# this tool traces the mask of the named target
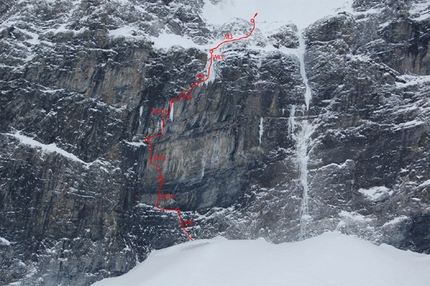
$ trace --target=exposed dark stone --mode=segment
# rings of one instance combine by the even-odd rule
[[[430,247],[429,249],[430,241],[430,231],[429,233],[430,225],[430,215],[426,215],[418,216],[413,218],[411,227],[410,232],[410,236],[412,241],[413,247],[415,251],[422,252],[430,254]]]

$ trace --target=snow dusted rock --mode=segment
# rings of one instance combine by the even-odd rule
[[[294,49],[299,47],[299,41],[297,31],[298,33],[297,27],[293,24],[282,26],[279,30],[268,36],[269,41],[271,41],[272,45],[277,48],[281,47],[292,48]]]
[[[428,190],[417,190],[423,179],[429,177],[428,168],[428,111],[427,106],[429,86],[426,82],[405,83],[403,75],[405,71],[427,75],[429,66],[425,57],[428,44],[420,39],[429,38],[428,31],[422,32],[428,21],[416,22],[410,19],[404,19],[402,15],[385,23],[384,15],[389,8],[385,8],[384,12],[379,15],[366,14],[357,16],[343,15],[318,22],[307,29],[309,78],[314,92],[312,107],[319,116],[318,128],[314,135],[317,139],[316,147],[311,153],[311,158],[317,163],[309,169],[311,175],[314,169],[317,175],[312,182],[311,191],[322,206],[309,207],[318,213],[327,211],[327,205],[336,206],[361,213],[369,220],[366,224],[373,229],[370,233],[366,228],[361,227],[355,230],[368,238],[418,250],[426,240],[425,236],[411,236],[406,229],[414,229],[418,220],[428,215],[428,205],[421,202],[430,200]],[[378,200],[367,200],[359,190],[375,188],[377,185],[388,189],[388,195],[382,197]],[[398,221],[399,226],[390,231],[383,227],[387,221],[405,213],[410,219]],[[340,164],[336,176],[331,171],[330,164]],[[363,27],[373,27],[377,31],[365,33]],[[322,190],[330,190],[335,196],[321,194]],[[396,6],[391,6],[393,10],[390,15],[397,15]],[[399,58],[406,58],[403,62],[399,63]],[[321,32],[329,30],[329,34]],[[419,199],[413,200],[416,195]],[[417,57],[423,60],[417,61]]]
[[[293,241],[335,229],[359,235],[378,243],[384,242],[401,248],[428,253],[430,249],[428,234],[430,193],[429,122],[430,67],[428,50],[429,26],[428,10],[422,1],[362,1],[354,1],[352,10],[321,19],[305,27],[287,22],[268,31],[263,11],[257,18],[257,29],[251,39],[222,46],[219,51],[226,57],[215,64],[211,81],[194,89],[192,101],[176,103],[164,135],[155,142],[155,152],[168,158],[162,165],[165,182],[163,192],[176,195],[170,206],[179,207],[195,224],[189,229],[193,237],[208,238],[221,234],[230,238],[254,238],[262,236],[273,242]],[[142,138],[158,132],[160,119],[151,110],[166,108],[168,101],[195,81],[195,75],[204,71],[208,58],[208,49],[224,39],[224,34],[244,35],[251,27],[248,19],[229,19],[219,26],[206,21],[202,9],[210,2],[197,0],[159,1],[85,1],[5,1],[0,8],[0,49],[3,55],[0,65],[0,234],[8,243],[0,243],[0,276],[1,285],[21,280],[24,285],[89,284],[104,277],[122,274],[144,259],[151,250],[163,248],[186,240],[175,216],[155,210],[158,173],[148,162],[148,149]],[[221,6],[224,1],[211,1]]]

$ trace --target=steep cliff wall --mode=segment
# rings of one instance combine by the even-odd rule
[[[230,238],[255,238],[261,236],[274,242],[297,240],[335,229],[406,249],[429,253],[430,202],[429,113],[430,76],[428,4],[421,1],[361,1],[353,3],[354,11],[322,19],[300,31],[291,23],[269,33],[256,32],[251,39],[221,47],[226,60],[215,62],[215,79],[193,90],[193,100],[175,103],[172,121],[168,121],[165,135],[154,142],[154,153],[168,158],[161,164],[165,180],[164,192],[176,195],[170,206],[179,207],[195,224],[189,230],[194,238],[212,237],[221,234]],[[158,174],[149,164],[149,151],[142,138],[159,131],[160,118],[150,112],[155,108],[167,108],[169,100],[195,81],[195,74],[204,71],[208,58],[207,43],[218,42],[224,33],[246,34],[250,27],[247,20],[234,19],[219,28],[205,22],[201,15],[204,2],[196,0],[170,1],[3,1],[1,5],[0,123],[0,281],[3,285],[20,280],[24,285],[87,285],[102,278],[126,272],[151,251],[186,240],[175,215],[154,209]],[[160,49],[154,37],[168,33],[189,38],[194,44]]]

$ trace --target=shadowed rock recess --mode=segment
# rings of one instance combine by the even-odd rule
[[[430,19],[422,16],[415,7],[426,1],[358,0],[353,2],[354,14],[343,12],[317,21],[301,32],[291,24],[265,35],[257,29],[251,39],[223,46],[220,51],[227,57],[214,65],[215,79],[195,88],[192,100],[175,103],[173,121],[166,120],[166,134],[154,141],[154,155],[166,156],[166,161],[160,163],[165,181],[163,193],[176,195],[170,206],[180,208],[185,218],[194,220],[194,226],[188,228],[193,238],[208,238],[220,235],[233,239],[250,239],[261,237],[276,243],[311,237],[334,228],[379,243],[387,243],[402,249],[430,253],[430,155],[429,134],[430,112]],[[248,34],[251,25],[245,19],[234,19],[221,28],[207,24],[201,16],[203,0],[110,1],[106,0],[58,1],[0,1],[0,285],[19,281],[24,285],[88,285],[105,277],[123,274],[145,259],[151,250],[162,248],[188,240],[179,226],[177,215],[159,211],[154,208],[158,185],[156,169],[149,164],[149,149],[143,142],[144,137],[159,132],[161,115],[152,115],[152,108],[167,108],[169,100],[194,83],[196,74],[204,71],[208,58],[206,43],[219,43],[223,33]],[[173,47],[159,50],[150,39],[164,32],[191,38],[195,44],[194,48]],[[305,106],[306,80],[312,94],[309,105]]]

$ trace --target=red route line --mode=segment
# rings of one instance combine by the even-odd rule
[[[179,93],[179,97],[171,99],[169,103],[169,108],[165,116],[161,120],[161,132],[156,134],[145,137],[144,140],[149,146],[149,153],[150,165],[156,167],[158,172],[159,178],[158,176],[159,186],[156,201],[156,208],[160,210],[167,211],[176,212],[178,216],[180,225],[182,229],[186,234],[189,240],[193,241],[192,237],[186,227],[192,225],[192,221],[186,220],[183,219],[181,212],[179,208],[168,208],[160,207],[159,204],[160,199],[165,199],[167,198],[172,199],[173,195],[160,194],[162,190],[164,183],[164,178],[162,174],[161,166],[153,162],[153,144],[151,140],[164,135],[165,131],[165,120],[169,117],[174,103],[183,99],[188,100],[192,98],[192,97],[189,93],[195,88],[201,84],[209,80],[211,70],[213,63],[213,55],[214,51],[218,49],[222,45],[228,43],[237,41],[248,38],[251,36],[254,31],[256,26],[255,19],[259,13],[256,13],[250,21],[253,26],[251,30],[247,35],[237,38],[229,39],[225,40],[220,43],[215,47],[209,50],[210,55],[210,59],[206,77],[202,75],[203,76],[196,75],[197,79],[198,78],[202,80],[195,82],[190,88]]]

